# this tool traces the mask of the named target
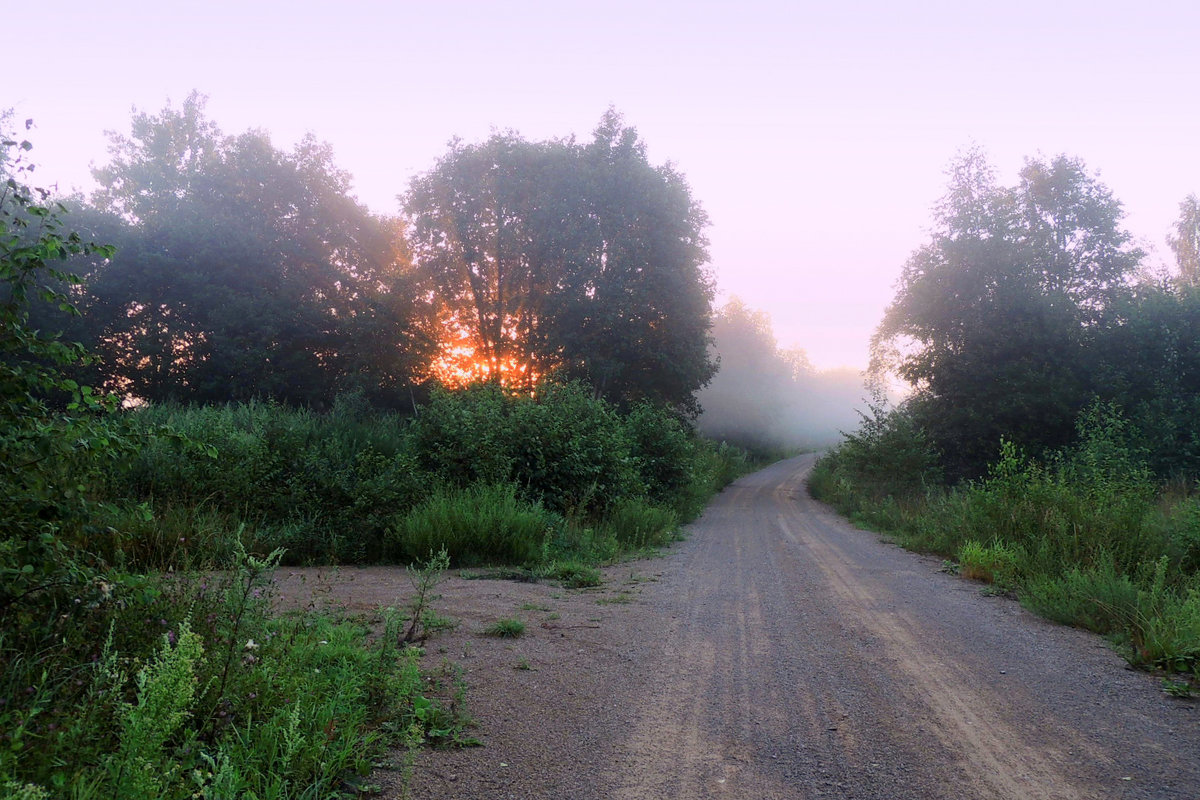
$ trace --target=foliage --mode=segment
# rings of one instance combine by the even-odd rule
[[[531,388],[537,377],[556,371],[589,384],[596,396],[622,403],[651,398],[695,412],[693,393],[711,377],[715,367],[706,354],[712,291],[702,230],[707,222],[682,176],[669,167],[652,167],[636,132],[610,110],[586,146],[567,139],[533,143],[512,134],[496,134],[484,144],[466,145],[458,141],[434,168],[414,181],[406,199],[414,257],[434,292],[442,323],[460,336],[448,345],[470,350],[474,365],[456,365],[475,379],[495,381],[514,388]]]
[[[641,492],[622,422],[610,404],[593,398],[581,384],[563,386],[546,382],[532,395],[514,394],[494,384],[477,385],[457,392],[437,391],[413,425],[413,447],[419,465],[441,480],[461,488],[476,482],[512,482],[521,488],[523,496],[561,514],[593,514],[617,498]]]
[[[326,414],[256,402],[226,406],[182,407],[167,404],[140,409],[129,415],[134,426],[166,425],[211,450],[186,449],[166,439],[148,443],[119,470],[112,472],[107,491],[150,503],[159,517],[166,519],[176,507],[205,507],[228,519],[225,529],[236,529],[238,521],[247,524],[260,548],[286,547],[289,561],[333,560],[362,562],[380,558],[385,536],[397,517],[429,492],[409,450],[405,421],[397,416],[371,412],[343,398]],[[229,551],[220,536],[212,542],[216,553]],[[127,556],[138,551],[126,543]]]
[[[1130,281],[1143,256],[1119,224],[1123,211],[1108,189],[1087,173],[1081,162],[1061,156],[1048,161],[1028,160],[1015,187],[999,187],[981,153],[969,152],[953,166],[950,189],[939,210],[932,241],[915,252],[905,266],[897,294],[877,329],[872,346],[873,368],[879,372],[893,370],[920,391],[911,408],[931,435],[951,478],[978,477],[993,458],[1002,435],[1038,455],[1071,443],[1075,417],[1099,387],[1092,369],[1092,340],[1117,322],[1116,309],[1129,294]]]
[[[1200,285],[1200,199],[1194,194],[1190,194],[1180,204],[1180,215],[1174,226],[1174,233],[1168,237],[1168,243],[1175,255],[1178,272],[1178,279],[1181,286],[1194,288]]]
[[[47,788],[57,796],[104,796],[172,798],[254,796],[264,798],[334,796],[348,776],[365,775],[386,745],[418,743],[433,732],[426,723],[435,719],[413,651],[399,649],[397,632],[375,638],[362,623],[318,614],[278,617],[269,613],[273,560],[242,554],[225,570],[176,573],[145,583],[142,593],[119,587],[110,602],[91,611],[109,621],[107,635],[88,642],[65,642],[41,654],[41,664],[9,660],[4,675],[6,703],[0,711],[0,785],[14,781]]]
[[[1200,478],[1200,346],[1200,288],[1168,283],[1158,285],[1147,283],[1138,286],[1133,296],[1119,307],[1121,322],[1097,338],[1096,347],[1104,353],[1103,361],[1095,367],[1097,380],[1102,385],[1101,395],[1120,406],[1128,416],[1132,434],[1137,448],[1145,451],[1147,464],[1159,478]]]
[[[95,263],[88,271],[81,334],[102,358],[99,375],[110,388],[145,399],[215,402],[269,398],[292,404],[328,407],[337,393],[360,387],[378,402],[398,403],[400,391],[412,386],[431,355],[431,340],[398,222],[373,216],[350,195],[350,177],[334,165],[330,148],[308,136],[290,152],[279,151],[261,131],[226,137],[204,114],[205,99],[193,92],[179,110],[168,107],[156,115],[135,113],[130,136],[112,136],[110,163],[94,171],[100,185],[87,216],[96,229],[120,246],[115,258]]]
[[[849,465],[890,461],[909,449],[907,443],[859,435],[820,461],[809,484],[815,495],[894,534],[903,545],[959,558],[962,573],[1016,591],[1022,602],[1045,617],[1113,636],[1133,664],[1187,672],[1200,667],[1200,500],[1188,493],[1173,496],[1161,492],[1145,462],[1134,425],[1112,404],[1096,400],[1079,415],[1075,445],[1038,461],[1026,456],[1013,442],[1005,441],[986,478],[949,489],[911,484],[899,494],[881,494],[879,478]]]
[[[865,495],[877,501],[922,495],[927,489],[941,485],[941,473],[936,452],[929,437],[907,405],[889,411],[881,400],[868,405],[870,414],[860,412],[861,424],[857,432],[845,434],[844,442],[823,458],[813,478],[814,483],[825,487],[826,494],[849,491]]]
[[[448,488],[437,492],[400,519],[387,538],[387,553],[395,560],[412,561],[436,548],[444,548],[452,563],[463,565],[498,563],[535,564],[543,551],[543,543],[563,522],[561,518],[540,506],[520,499],[511,483],[498,484],[480,484],[464,489]]]
[[[503,638],[517,638],[523,635],[525,628],[524,622],[516,618],[502,618],[486,629],[487,634]]]
[[[1024,559],[1024,554],[1018,549],[998,540],[986,545],[974,540],[968,540],[959,548],[958,558],[960,565],[960,573],[963,577],[984,581],[1006,589],[1016,588],[1019,576],[1019,566]]]

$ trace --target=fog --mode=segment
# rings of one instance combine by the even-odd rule
[[[852,431],[858,427],[858,409],[865,409],[868,392],[861,372],[850,368],[815,370],[802,350],[781,349],[776,341],[771,318],[766,313],[749,308],[735,297],[715,314],[713,329],[714,349],[720,360],[720,370],[698,396],[703,412],[698,421],[699,430],[707,436],[758,450],[822,449],[839,441],[842,431]]]

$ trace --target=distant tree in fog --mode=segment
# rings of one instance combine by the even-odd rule
[[[1174,233],[1168,236],[1168,243],[1175,254],[1181,283],[1190,286],[1200,286],[1200,201],[1195,194],[1190,194],[1180,205],[1180,215],[1174,226]]]
[[[739,298],[733,298],[715,314],[713,329],[714,350],[719,359],[719,370],[708,386],[698,394],[703,411],[697,423],[704,435],[758,449],[774,450],[825,446],[839,439],[841,430],[854,428],[858,418],[854,411],[865,393],[861,375],[853,370],[815,371],[802,350],[783,350],[778,346],[768,314],[747,307]]]

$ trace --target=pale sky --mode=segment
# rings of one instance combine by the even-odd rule
[[[1186,194],[1200,191],[1200,4],[1196,0],[948,2],[707,2],[696,0],[619,2],[429,0],[402,2],[49,0],[26,6],[25,19],[4,47],[9,65],[0,105],[35,121],[33,158],[41,181],[89,188],[88,166],[106,161],[106,128],[128,134],[131,107],[154,112],[196,90],[209,95],[208,114],[227,134],[262,127],[286,150],[308,131],[333,144],[339,165],[353,173],[358,197],[378,212],[394,213],[411,176],[431,168],[453,136],[479,142],[494,129],[514,129],[531,140],[573,134],[585,140],[610,104],[640,131],[654,162],[673,161],[711,217],[711,254],[721,299],[733,293],[772,316],[781,345],[803,347],[817,367],[865,366],[869,336],[890,299],[903,261],[923,241],[952,156],[973,143],[990,153],[1004,183],[1012,183],[1025,156],[1066,154],[1083,158],[1126,206],[1128,226],[1161,262],[1169,259],[1164,239]]]

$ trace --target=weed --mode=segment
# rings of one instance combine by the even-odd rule
[[[441,580],[445,571],[449,565],[449,556],[443,547],[436,553],[430,551],[428,560],[422,564],[407,567],[407,572],[416,594],[408,606],[409,614],[409,624],[400,641],[404,644],[422,641],[435,629],[444,630],[450,621],[438,615],[430,609],[429,604],[435,599],[432,593]]]
[[[1162,683],[1162,691],[1171,696],[1185,699],[1194,697],[1196,694],[1196,689],[1189,681],[1183,680],[1174,680],[1167,678],[1163,678]]]
[[[560,581],[561,585],[567,588],[583,588],[599,586],[603,583],[601,574],[597,568],[575,561],[565,561],[561,562],[553,562],[544,569],[543,573],[547,578]]]
[[[994,584],[1001,590],[1014,588],[1019,582],[1020,565],[1028,560],[1023,548],[1019,546],[1012,546],[997,540],[986,546],[974,540],[969,540],[962,545],[959,552],[959,559],[961,574],[965,578],[979,580]]]
[[[515,669],[521,671],[528,671],[532,670],[531,664],[525,656],[520,656],[514,668]]]
[[[516,618],[502,618],[486,629],[485,633],[502,638],[516,638],[522,636],[525,631],[525,626],[524,622]]]
[[[388,534],[386,540],[390,552],[396,557],[409,558],[439,548],[447,552],[451,562],[467,565],[483,563],[532,563],[538,560],[547,532],[562,525],[562,519],[537,503],[521,499],[514,483],[477,484],[465,489],[445,489],[438,491],[403,517]]]

